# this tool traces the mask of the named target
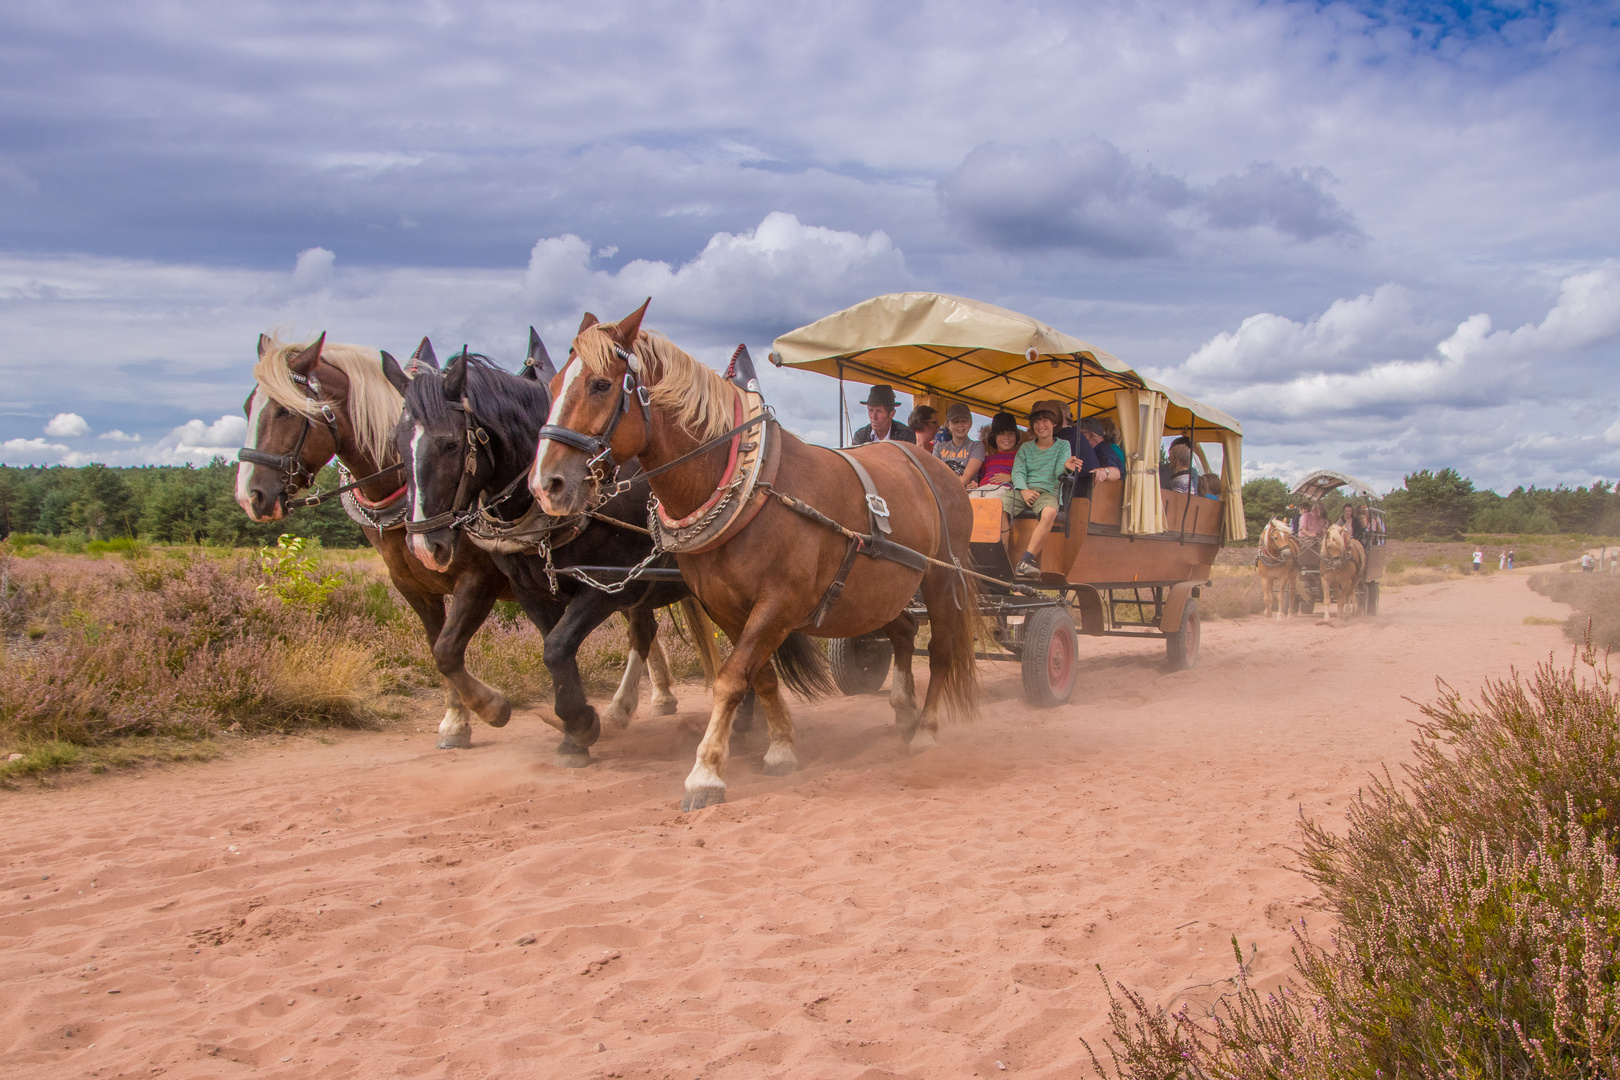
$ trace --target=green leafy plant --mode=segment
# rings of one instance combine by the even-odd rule
[[[305,554],[309,541],[305,538],[282,533],[275,548],[263,547],[258,552],[260,568],[269,580],[256,586],[260,593],[272,593],[286,604],[312,611],[321,611],[332,593],[343,584],[342,576],[334,574],[321,574],[314,554]]]

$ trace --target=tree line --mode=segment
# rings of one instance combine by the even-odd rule
[[[1403,484],[1380,500],[1390,536],[1405,539],[1457,539],[1466,534],[1541,534],[1570,533],[1620,537],[1620,488],[1599,480],[1588,487],[1516,488],[1505,496],[1489,489],[1476,490],[1471,480],[1448,468],[1437,471],[1424,470],[1405,476]],[[1281,480],[1263,477],[1243,484],[1245,511],[1252,540],[1272,516],[1283,516],[1293,497]],[[1335,518],[1347,498],[1334,492],[1323,503],[1329,518]]]
[[[0,538],[18,533],[92,541],[128,538],[168,544],[188,543],[236,547],[272,545],[283,531],[318,539],[327,547],[355,547],[367,544],[364,535],[335,499],[314,508],[297,508],[288,519],[261,525],[251,521],[234,500],[236,465],[217,458],[205,466],[154,466],[121,468],[98,465],[75,467],[0,467]],[[316,481],[326,491],[339,485],[336,467],[327,466]]]

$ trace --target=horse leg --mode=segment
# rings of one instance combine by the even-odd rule
[[[561,619],[545,638],[544,660],[553,681],[555,710],[564,727],[564,738],[557,748],[555,762],[559,767],[580,768],[590,764],[589,748],[600,737],[601,725],[597,712],[587,701],[577,663],[577,651],[587,636],[613,613],[615,606],[614,598],[593,588],[583,588],[571,599]]]
[[[784,696],[781,691],[780,681],[772,664],[767,663],[753,676],[752,685],[759,702],[764,705],[769,733],[769,745],[763,759],[763,771],[766,775],[777,776],[789,775],[797,770],[799,766],[794,749],[794,729]]]
[[[455,686],[446,678],[444,682],[445,713],[438,726],[437,749],[467,748],[471,747],[471,732],[467,711]],[[392,579],[395,587],[421,621],[430,651],[442,631],[445,621],[445,606],[443,596],[424,594],[397,579]]]
[[[919,715],[912,667],[918,623],[915,617],[903,611],[900,615],[882,628],[890,640],[893,654],[893,665],[889,703],[894,711],[896,725],[900,728],[903,740],[910,743],[916,731]]]
[[[463,705],[492,727],[503,727],[510,719],[511,705],[502,693],[473,676],[465,667],[465,650],[472,636],[483,624],[505,584],[504,576],[492,570],[488,573],[467,573],[458,578],[451,600],[447,621],[433,644],[433,655],[438,669],[457,692]]]
[[[639,708],[639,695],[642,676],[647,667],[650,647],[656,643],[656,616],[650,608],[640,607],[622,611],[627,624],[629,645],[623,677],[609,707],[606,720],[617,729],[624,730]]]
[[[694,766],[685,781],[681,810],[689,811],[724,802],[726,789],[724,777],[734,716],[756,673],[771,662],[772,654],[785,638],[789,628],[779,625],[781,617],[774,604],[758,603],[735,639],[735,647],[720,669],[714,688],[714,706],[704,737],[697,750]]]
[[[954,670],[961,662],[964,649],[971,667],[975,644],[972,634],[972,619],[963,619],[959,601],[972,605],[976,602],[972,596],[961,597],[958,590],[966,585],[951,571],[935,567],[929,570],[922,581],[922,595],[930,620],[930,641],[927,649],[930,677],[921,713],[914,725],[914,733],[908,738],[910,753],[918,754],[936,746],[941,708],[949,687],[959,674]]]
[[[658,641],[658,625],[653,624],[653,638],[646,649],[646,667],[653,675],[653,716],[672,716],[680,711],[680,701],[677,701],[673,678],[669,674],[669,657],[664,656],[664,646]]]

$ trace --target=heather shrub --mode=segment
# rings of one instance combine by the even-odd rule
[[[1240,963],[1234,989],[1205,1016],[1150,1007],[1139,994],[1110,995],[1112,1072],[1128,1077],[1603,1077],[1620,1075],[1620,866],[1613,815],[1620,786],[1620,701],[1608,670],[1588,644],[1569,667],[1544,662],[1531,676],[1488,681],[1476,700],[1467,701],[1443,683],[1438,701],[1421,709],[1415,760],[1400,783],[1386,774],[1357,796],[1343,837],[1305,821],[1304,873],[1319,885],[1337,924],[1324,946],[1296,928],[1296,978],[1271,995],[1254,992]]]
[[[1620,646],[1620,576],[1610,574],[1545,572],[1533,575],[1530,580],[1531,588],[1554,600],[1572,606],[1576,612],[1565,623],[1566,636],[1580,640],[1590,627],[1591,638],[1595,644],[1605,648]]]

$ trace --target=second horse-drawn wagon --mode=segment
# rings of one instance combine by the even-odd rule
[[[1069,425],[1094,416],[1113,422],[1126,465],[1119,480],[1069,475],[1058,498],[1058,515],[1032,576],[1017,575],[1012,561],[1038,527],[1034,513],[1019,513],[1003,535],[999,498],[976,498],[971,568],[981,574],[980,605],[993,641],[980,658],[1019,662],[1029,702],[1048,707],[1069,701],[1077,681],[1078,635],[1147,637],[1163,640],[1172,669],[1193,668],[1199,657],[1201,626],[1198,599],[1222,543],[1247,537],[1241,494],[1241,425],[1225,414],[1140,375],[1117,357],[1023,314],[975,301],[933,293],[899,293],[873,298],[777,338],[770,359],[780,367],[818,372],[839,380],[840,443],[845,442],[845,382],[897,387],[938,408],[959,402],[986,419],[1005,411],[1023,418],[1037,403],[1064,402]],[[891,651],[881,634],[830,642],[835,680],[846,693],[876,692],[887,677]],[[1183,436],[1209,482],[1178,491],[1161,468],[1165,438]]]
[[[1309,473],[1293,487],[1291,494],[1297,507],[1309,507],[1321,503],[1334,492],[1348,490],[1348,502],[1357,518],[1353,536],[1362,545],[1364,564],[1355,590],[1354,607],[1357,612],[1375,616],[1378,611],[1382,578],[1387,559],[1385,518],[1382,509],[1375,504],[1379,497],[1371,486],[1356,478],[1334,470],[1318,469]],[[1320,537],[1301,537],[1298,560],[1298,593],[1294,598],[1295,612],[1310,613],[1316,603],[1326,604],[1321,575],[1323,560]]]

